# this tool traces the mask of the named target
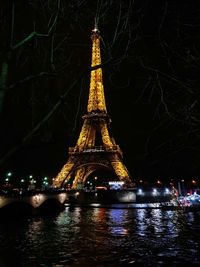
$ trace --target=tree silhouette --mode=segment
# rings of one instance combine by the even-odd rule
[[[140,168],[147,168],[147,173],[152,167],[161,166],[166,171],[177,167],[183,157],[194,161],[192,168],[198,169],[199,151],[199,125],[200,119],[199,114],[199,20],[198,13],[200,6],[196,1],[175,1],[164,0],[154,3],[148,0],[108,1],[86,1],[82,0],[66,1],[61,0],[7,1],[1,1],[0,12],[1,16],[0,71],[0,106],[2,131],[1,132],[1,149],[0,164],[4,164],[23,147],[38,146],[51,143],[69,143],[76,140],[82,121],[81,117],[85,111],[89,82],[91,47],[89,37],[96,16],[102,38],[102,61],[108,110],[113,120],[113,131],[130,159],[129,165],[135,162],[133,171],[140,175]],[[137,163],[139,167],[135,169]]]

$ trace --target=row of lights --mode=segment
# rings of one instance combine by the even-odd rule
[[[157,196],[159,193],[157,189],[155,188],[152,189],[152,194],[153,196]],[[138,189],[138,195],[144,195],[145,194],[143,190],[141,189],[142,188]],[[165,188],[164,193],[167,194],[171,194],[171,191],[167,188]]]
[[[49,179],[48,177],[44,177],[42,180],[42,185],[44,186],[48,186],[49,184]],[[8,172],[6,175],[5,180],[6,184],[8,184],[12,175],[12,172]],[[37,181],[33,178],[33,175],[29,175],[29,180],[32,185],[36,184]],[[197,185],[198,181],[198,179],[193,179],[189,181],[194,185]],[[24,184],[27,180],[23,178],[20,180],[21,184]],[[157,185],[162,185],[162,181],[158,179],[157,182],[156,180]],[[170,185],[174,185],[173,184],[175,183],[172,183],[177,181],[174,179],[169,179],[171,180]],[[139,179],[139,183],[142,184],[146,182],[146,181],[142,180],[144,179]],[[183,178],[182,180],[179,180],[179,184],[180,182],[184,184],[186,182]],[[87,183],[91,185],[89,186],[92,186],[92,183],[90,182]],[[97,177],[94,177],[94,180],[97,180]],[[188,184],[188,181],[187,182]]]
[[[29,175],[27,180],[27,177],[26,179],[24,178],[20,179],[20,182],[22,185],[26,183],[24,182],[29,182],[33,187],[37,182],[36,178],[35,180],[33,176],[34,175]],[[8,172],[6,175],[4,180],[6,184],[9,184],[10,181],[12,176],[13,176],[12,172]],[[49,179],[46,175],[42,180],[42,185],[44,186],[48,186],[49,184]]]
[[[182,180],[174,179],[170,179],[170,183],[172,183],[172,181],[177,182],[179,181],[183,183],[186,182],[191,182],[193,184],[197,184],[198,183],[198,179],[193,179],[189,181],[188,180],[180,179]],[[141,184],[149,181],[145,180],[139,179],[139,183]],[[157,180],[156,183],[160,185],[163,183],[161,180]]]

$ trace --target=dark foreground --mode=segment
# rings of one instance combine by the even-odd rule
[[[200,219],[200,212],[185,212],[181,210],[141,209],[131,209],[88,207],[67,207],[64,211],[51,215],[23,218],[16,220],[1,221],[0,226],[0,267],[14,266],[35,267],[40,266],[51,267],[78,266],[82,267],[105,266],[151,266],[155,267],[160,266],[199,266],[200,262],[200,227],[199,223]]]

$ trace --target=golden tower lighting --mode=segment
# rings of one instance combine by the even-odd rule
[[[63,187],[65,182],[72,182],[72,188],[77,189],[77,186],[84,185],[89,175],[93,173],[94,171],[105,170],[112,172],[119,180],[124,182],[127,187],[131,186],[132,182],[131,177],[126,167],[123,162],[123,157],[122,152],[112,136],[110,126],[111,121],[107,112],[104,91],[101,62],[100,39],[100,32],[95,22],[95,26],[91,35],[92,43],[92,55],[91,66],[92,68],[90,76],[90,84],[87,108],[87,112],[83,117],[83,125],[76,144],[74,147],[70,147],[68,153],[68,159],[66,163],[53,181],[53,185],[56,187]]]

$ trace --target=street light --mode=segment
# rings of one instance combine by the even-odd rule
[[[43,178],[42,185],[45,189],[49,184],[48,177],[44,176],[46,177]]]
[[[155,197],[156,196],[158,192],[157,193],[157,189],[154,188],[152,193]]]

